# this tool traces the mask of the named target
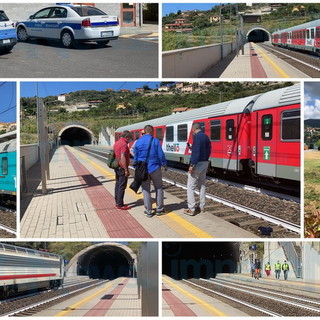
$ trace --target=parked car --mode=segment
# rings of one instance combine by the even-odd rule
[[[16,31],[14,24],[7,16],[3,10],[0,10],[0,49],[1,49],[6,52],[10,52],[14,46],[17,42],[17,38]]]
[[[110,16],[102,11],[95,7],[84,5],[54,5],[40,10],[34,14],[30,16],[28,20],[16,22],[18,40],[24,42],[31,38],[39,38],[60,40],[62,45],[67,48],[74,47],[80,42],[95,41],[101,46],[105,46],[110,40],[114,40],[118,38],[120,33],[120,28],[117,16]]]

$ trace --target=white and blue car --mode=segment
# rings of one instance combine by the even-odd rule
[[[16,31],[14,24],[7,16],[3,10],[0,10],[0,48],[1,50],[9,53],[17,42],[17,38]]]
[[[32,38],[52,39],[59,40],[65,48],[76,47],[77,43],[91,41],[97,42],[99,46],[105,46],[111,40],[118,39],[120,32],[119,22],[117,16],[110,16],[102,11],[95,7],[84,5],[54,5],[40,10],[34,14],[30,16],[28,20],[24,21],[20,21],[16,23],[17,36],[19,41],[25,42]]]

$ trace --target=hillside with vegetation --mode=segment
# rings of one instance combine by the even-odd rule
[[[271,4],[262,3],[249,5],[238,3],[240,4],[227,4],[214,6],[211,10],[202,11],[196,10],[196,3],[193,11],[189,12],[187,16],[180,11],[171,13],[162,18],[162,25],[174,23],[176,19],[182,18],[186,19],[186,23],[192,23],[192,33],[184,33],[171,31],[162,33],[162,43],[163,51],[220,43],[220,21],[210,21],[211,17],[220,17],[220,8],[222,19],[222,31],[224,42],[234,41],[237,28],[240,29],[240,21],[239,12],[246,14],[253,14],[258,10]],[[276,5],[269,14],[265,14],[261,15],[261,21],[258,25],[269,31],[271,33],[277,30],[284,29],[307,22],[315,20],[320,18],[320,3],[285,3],[281,4],[272,4]],[[245,30],[257,25],[253,23],[244,23]]]
[[[269,91],[285,86],[293,85],[291,82],[217,82],[204,84],[205,89],[198,88],[200,84],[196,83],[191,84],[194,88],[194,92],[186,93],[182,92],[176,87],[176,83],[171,82],[169,83],[161,83],[160,86],[168,86],[168,92],[160,92],[156,89],[152,90],[147,88],[144,93],[130,92],[114,92],[87,90],[70,93],[66,102],[62,103],[58,101],[56,96],[48,96],[43,99],[47,109],[48,121],[51,138],[59,132],[66,124],[75,123],[81,123],[92,131],[97,137],[102,128],[107,127],[117,128],[122,126],[171,114],[174,108],[187,107],[188,109],[201,107]],[[21,144],[37,143],[36,97],[26,98],[22,97],[21,100],[22,115],[21,120]],[[67,106],[85,101],[91,101],[94,100],[101,100],[102,102],[96,107],[86,111],[67,112]],[[116,109],[119,104],[125,105],[125,109]],[[185,85],[190,85],[190,83],[185,83]]]

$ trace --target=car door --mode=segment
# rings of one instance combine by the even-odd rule
[[[27,31],[28,31],[29,36],[34,37],[38,37],[45,38],[49,35],[47,35],[46,24],[48,21],[52,8],[51,6],[50,8],[46,8],[39,11],[32,16],[30,18],[28,25],[29,27]]]
[[[49,16],[46,22],[45,21],[46,37],[50,38],[59,39],[60,39],[60,35],[61,29],[66,20],[67,16],[67,9],[60,7],[53,7],[51,11]]]

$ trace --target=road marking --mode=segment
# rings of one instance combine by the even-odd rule
[[[225,314],[219,310],[213,307],[208,303],[201,299],[193,295],[187,291],[183,289],[169,280],[164,277],[162,277],[163,280],[181,292],[185,295],[197,302],[199,305],[205,309],[208,309],[210,313],[216,316],[217,315],[223,317],[224,317],[227,315]]]
[[[112,284],[105,285],[107,286],[103,288],[89,296],[78,302],[74,304],[69,307],[67,307],[67,310],[64,310],[55,315],[55,317],[59,317],[64,316],[68,313],[72,311],[75,311],[79,306],[88,301],[94,298],[98,295],[107,290],[113,286],[123,281],[123,278],[119,279],[121,280],[116,280],[111,283]]]
[[[292,78],[283,70],[268,56],[267,55],[264,51],[255,44],[252,43],[253,46],[256,52],[257,50],[269,64],[281,78]]]
[[[185,238],[195,238],[193,237],[202,238],[213,238],[213,236],[209,234],[204,231],[172,211],[164,215],[158,217],[160,220],[181,236]],[[115,175],[111,173],[107,170],[85,156],[78,151],[70,147],[69,146],[69,150],[78,154],[81,158],[85,160],[99,171],[115,180]],[[143,199],[143,195],[137,194],[127,186],[126,192],[128,191],[131,197],[137,200],[139,199]]]

